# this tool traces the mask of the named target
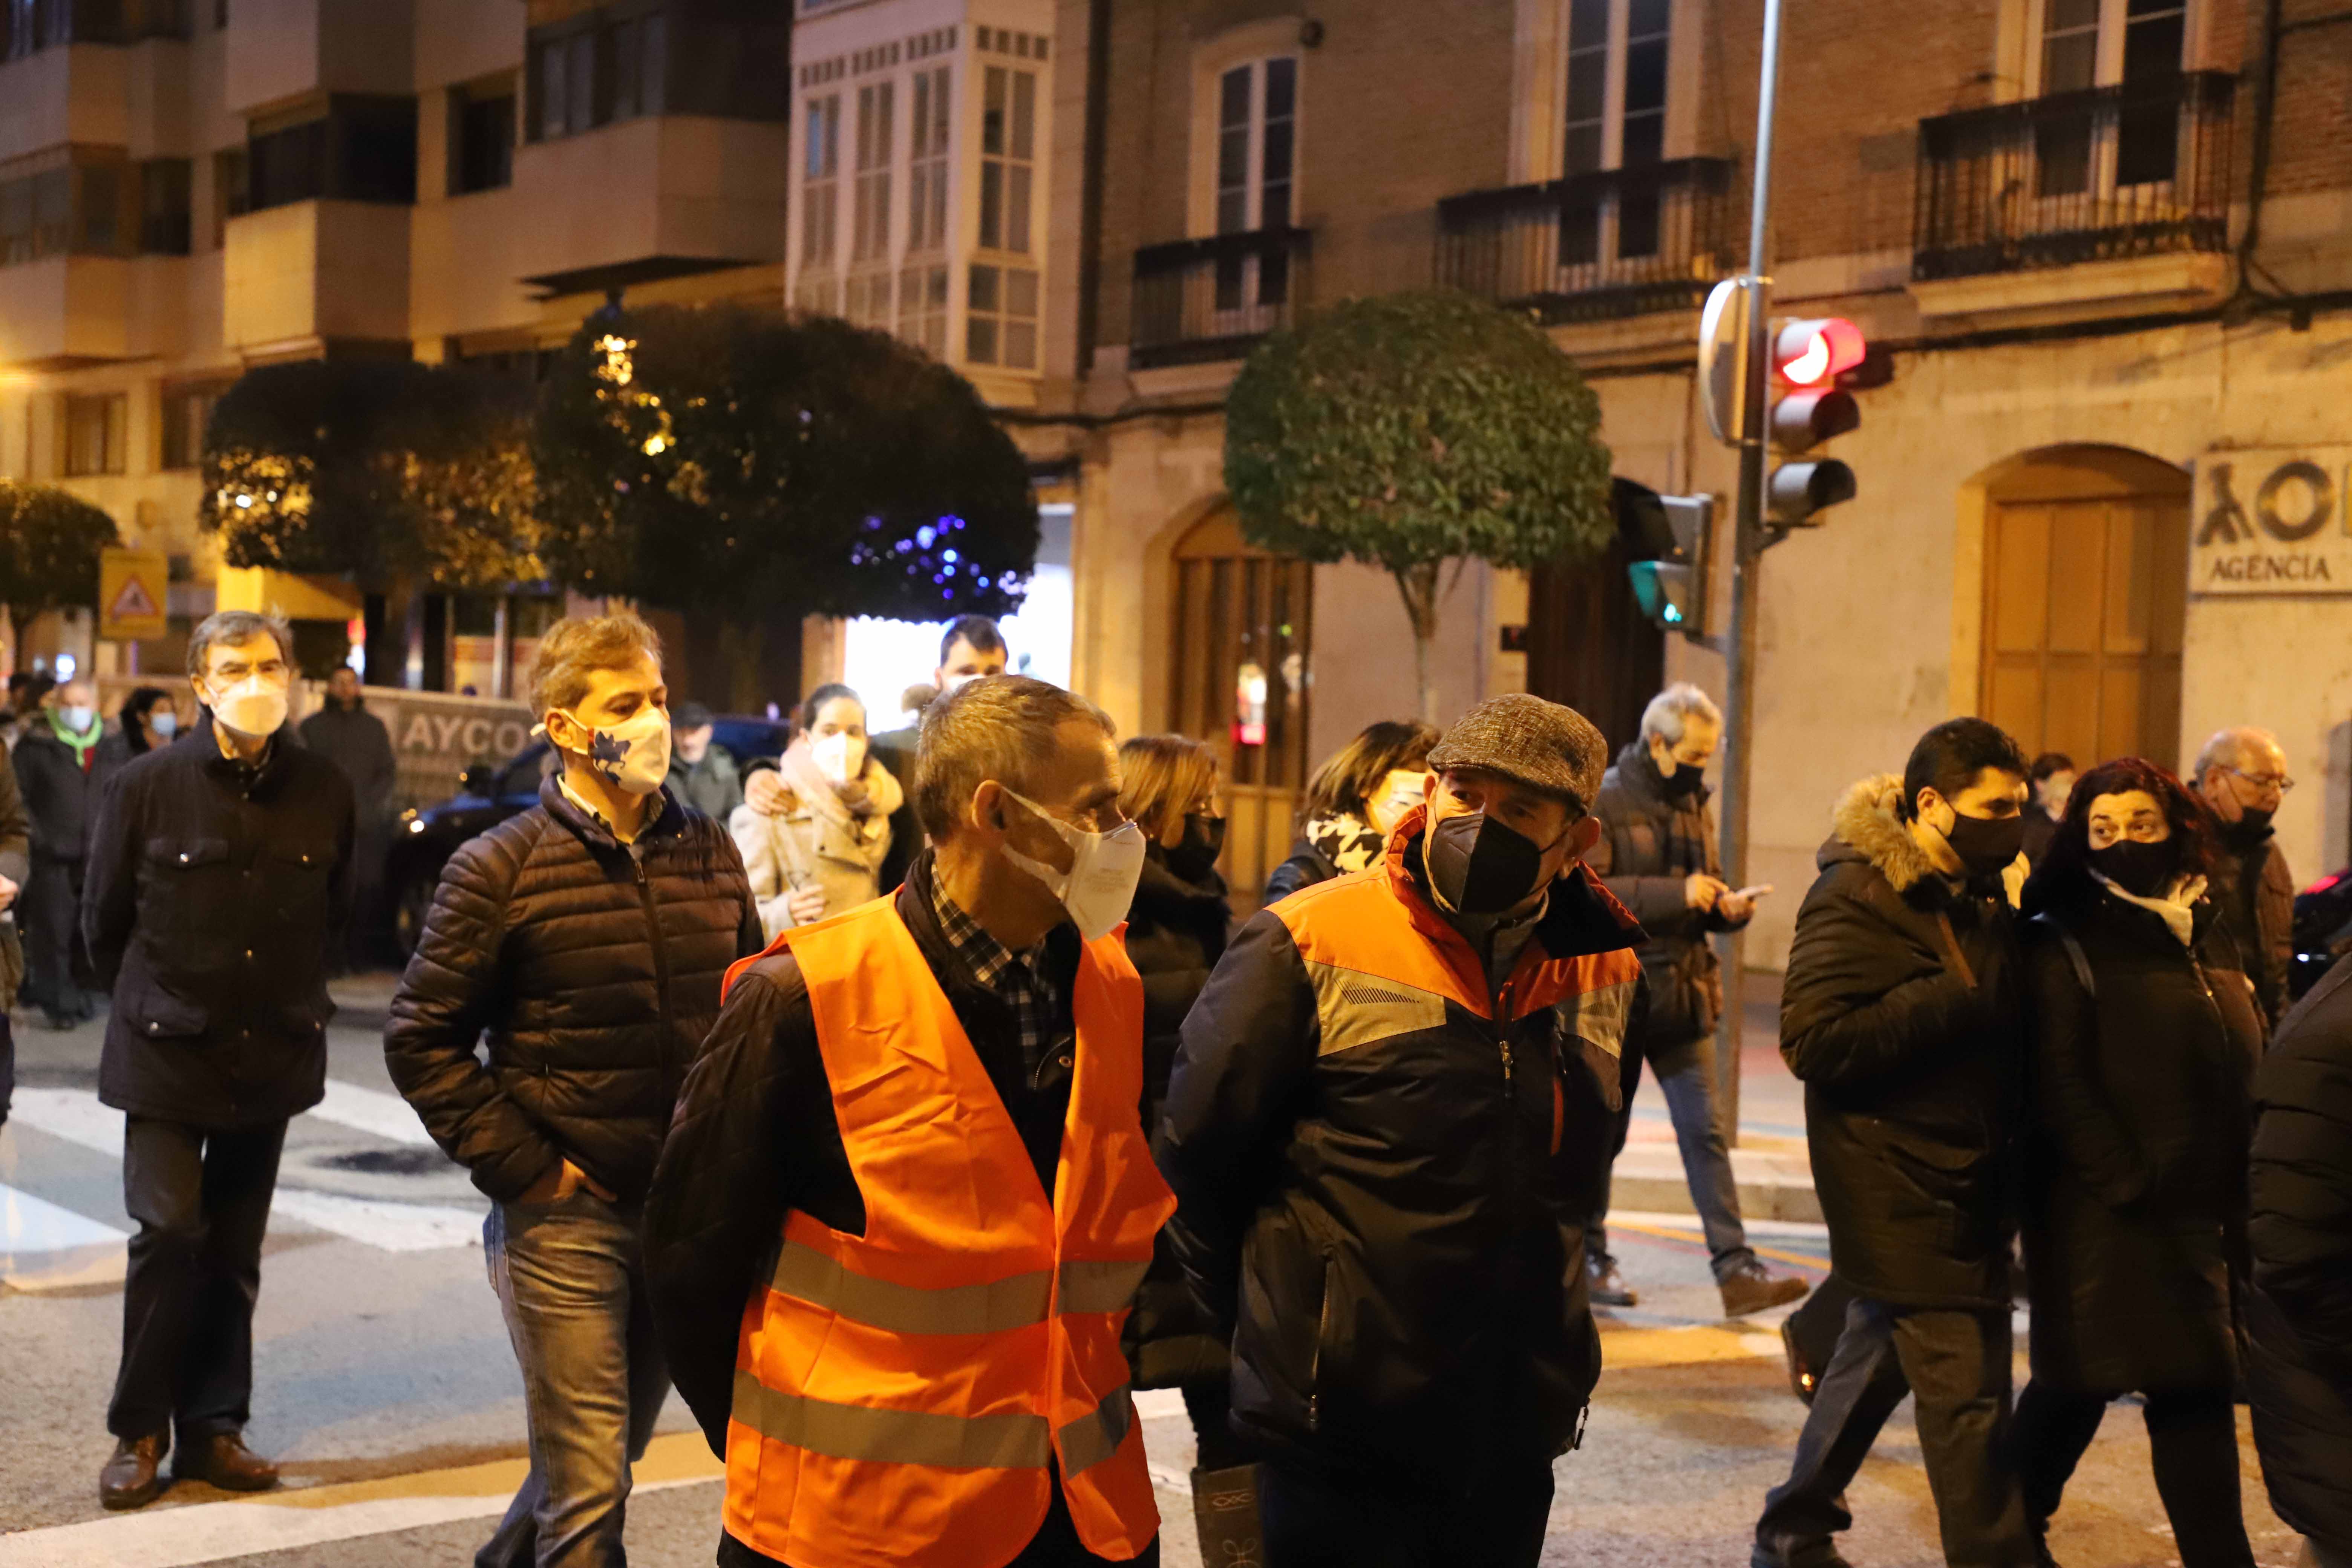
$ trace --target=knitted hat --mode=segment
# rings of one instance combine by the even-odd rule
[[[1573,710],[1523,692],[1496,696],[1477,704],[1448,729],[1427,760],[1433,772],[1470,767],[1493,773],[1567,801],[1580,812],[1589,809],[1599,790],[1607,761],[1607,745],[1598,729]]]

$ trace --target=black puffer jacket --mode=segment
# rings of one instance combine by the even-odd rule
[[[2246,1305],[2253,1434],[2273,1506],[2284,1521],[2339,1557],[2352,1557],[2352,963],[2338,963],[2286,1017],[2257,1073],[2250,1182],[2252,1279]]]
[[[1263,905],[1270,905],[1303,889],[1328,880],[1339,874],[1335,865],[1303,836],[1294,842],[1290,855],[1269,873],[1263,892]]]
[[[1805,1087],[1810,1155],[1837,1271],[1861,1295],[1896,1305],[2005,1308],[2009,1300],[2008,1205],[2011,1139],[2021,1103],[2024,1027],[2011,910],[1995,884],[1956,889],[1934,869],[1895,814],[1902,781],[1884,774],[1854,784],[1835,812],[1832,835],[1817,855],[1821,871],[1799,914],[1782,991],[1781,1054]]]
[[[1170,868],[1164,849],[1156,840],[1150,846],[1124,934],[1128,954],[1143,980],[1145,994],[1144,1061],[1146,1080],[1145,1127],[1157,1126],[1183,1023],[1226,946],[1231,919],[1224,881],[1213,868],[1198,882],[1186,880]],[[1224,1373],[1227,1352],[1213,1326],[1198,1310],[1164,1235],[1123,1331],[1139,1387],[1163,1387]]]
[[[2234,1368],[2228,1271],[2242,1235],[2248,1078],[2263,1031],[2248,981],[2233,969],[2192,957],[2158,914],[2125,901],[2078,871],[2059,885],[2033,884],[2021,941],[2035,1022],[2033,1111],[2026,1151],[2023,1225],[2032,1289],[2032,1375],[2056,1386],[2111,1395],[2141,1390],[2229,1389]],[[2199,904],[2199,926],[2210,926],[2211,907]],[[2076,953],[2090,973],[2091,993],[2077,972]]]
[[[1581,1253],[1597,1174],[1589,1152],[1612,1125],[1623,1032],[1639,995],[1638,926],[1582,868],[1559,884],[1498,999],[1479,954],[1430,904],[1418,881],[1422,817],[1400,826],[1382,870],[1325,883],[1255,916],[1241,929],[1187,1020],[1156,1152],[1181,1204],[1171,1238],[1210,1321],[1231,1329],[1233,1424],[1239,1434],[1308,1465],[1381,1474],[1457,1491],[1497,1463],[1548,1459],[1570,1446],[1600,1365]]]
[[[110,1107],[208,1129],[241,1129],[285,1119],[319,1103],[324,1090],[324,1027],[334,1011],[325,986],[327,955],[347,910],[355,826],[352,786],[332,764],[298,745],[290,726],[278,731],[257,770],[223,757],[208,713],[184,743],[148,751],[115,774],[91,831],[82,911],[84,938],[100,977],[114,993],[100,1066],[100,1097]]]
[[[1713,910],[1693,910],[1686,898],[1687,878],[1695,872],[1720,875],[1707,791],[1669,798],[1645,742],[1637,741],[1623,747],[1605,775],[1593,807],[1603,834],[1585,859],[1615,897],[1636,917],[1649,939],[1640,950],[1649,997],[1642,1044],[1663,1048],[1680,1047],[1707,1036],[1721,1011],[1721,989],[1709,934],[1735,928]]]
[[[720,981],[729,964],[763,946],[760,924],[738,852],[724,827],[663,795],[661,816],[627,847],[562,794],[559,775],[542,781],[540,805],[470,840],[451,858],[392,1007],[383,1042],[390,1074],[441,1147],[494,1199],[511,1202],[563,1157],[627,1202],[645,1194],[679,1087],[719,1012]],[[488,1033],[488,1065],[475,1059],[476,1038]]]

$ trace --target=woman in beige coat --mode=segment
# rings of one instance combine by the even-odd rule
[[[891,843],[890,816],[903,803],[902,788],[887,768],[868,753],[865,708],[850,687],[831,683],[812,692],[797,712],[797,732],[778,764],[785,795],[776,815],[763,815],[746,805],[733,812],[729,825],[747,868],[765,932],[772,942],[781,931],[845,911],[878,897],[878,873]]]

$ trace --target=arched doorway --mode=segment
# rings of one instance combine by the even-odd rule
[[[1238,898],[1254,901],[1269,871],[1286,857],[1307,771],[1308,655],[1311,647],[1312,568],[1309,563],[1261,550],[1244,542],[1231,507],[1219,507],[1189,529],[1173,547],[1170,727],[1217,747],[1228,784],[1228,832],[1222,868]]]
[[[1574,709],[1599,728],[1613,750],[1635,737],[1643,708],[1664,685],[1665,634],[1640,612],[1628,578],[1628,564],[1650,555],[1627,537],[1622,524],[1605,553],[1595,559],[1545,563],[1530,572],[1527,641],[1528,692]]]
[[[2119,755],[2140,754],[2170,767],[2178,760],[2191,479],[2185,470],[2127,448],[2084,446],[2045,448],[2003,465],[1982,479],[1985,505],[1982,641],[1979,673],[1979,711],[2014,734],[2028,752],[2063,751],[2083,766]]]

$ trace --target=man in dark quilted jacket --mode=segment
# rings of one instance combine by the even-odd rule
[[[540,805],[470,840],[451,858],[393,1007],[384,1042],[390,1073],[437,1142],[495,1203],[484,1228],[489,1268],[524,1378],[531,1469],[494,1536],[476,1556],[477,1568],[619,1568],[631,1464],[642,1453],[670,1384],[652,1330],[638,1232],[644,1199],[677,1092],[717,1016],[725,969],[763,944],[747,877],[724,826],[685,807],[666,790],[670,728],[657,637],[641,619],[625,614],[562,622],[541,641],[530,677],[530,701],[560,764],[541,784]]]

